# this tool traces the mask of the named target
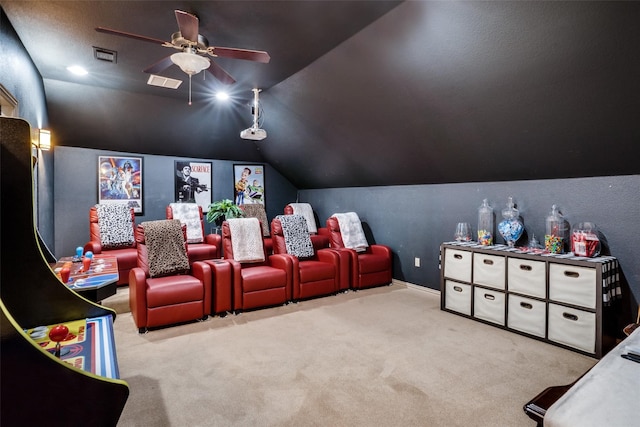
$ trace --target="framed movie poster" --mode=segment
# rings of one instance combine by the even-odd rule
[[[135,214],[143,214],[143,196],[142,173],[143,161],[142,157],[125,157],[99,156],[98,163],[98,204],[124,204],[134,209]]]
[[[265,182],[264,165],[255,164],[245,165],[234,164],[234,202],[236,205],[251,204],[261,204],[265,205]]]
[[[207,213],[212,200],[211,190],[212,180],[212,162],[207,162],[186,161],[175,161],[175,203],[195,203],[202,207],[203,212]]]

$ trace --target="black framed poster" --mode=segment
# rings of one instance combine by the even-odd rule
[[[131,157],[99,156],[98,161],[98,204],[124,204],[134,209],[134,214],[143,214],[143,177],[142,173],[143,163],[143,157]]]
[[[211,162],[190,161],[185,160],[181,161],[175,161],[175,203],[195,203],[202,207],[204,213],[208,212],[209,206],[211,204],[212,166]]]
[[[251,204],[260,204],[265,205],[265,180],[264,165],[256,164],[249,164],[245,165],[239,164],[234,164],[234,202],[236,205]]]

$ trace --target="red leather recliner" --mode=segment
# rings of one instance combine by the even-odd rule
[[[352,289],[360,289],[390,284],[392,281],[392,253],[390,248],[386,245],[374,244],[368,246],[364,252],[357,252],[353,249],[345,248],[338,221],[334,216],[327,219],[326,223],[330,236],[330,247],[348,252],[351,259],[351,276],[350,281]]]
[[[116,285],[124,285],[128,284],[130,270],[137,266],[137,252],[135,240],[130,246],[124,247],[120,247],[111,249],[102,247],[102,242],[98,220],[98,216],[96,207],[92,206],[89,211],[89,227],[90,241],[84,245],[84,252],[90,251],[96,254],[103,254],[113,256],[117,259],[119,278]],[[131,209],[131,220],[133,228],[135,229],[135,214],[133,209]]]
[[[132,317],[141,334],[146,332],[148,328],[185,322],[200,319],[206,319],[211,311],[212,294],[211,277],[211,270],[208,264],[204,262],[196,262],[190,263],[190,271],[183,274],[178,273],[160,277],[150,278],[149,271],[148,249],[146,244],[143,224],[136,226],[135,234],[138,255],[137,262],[138,266],[130,270],[129,283],[129,300]],[[186,241],[186,228],[183,224],[182,228],[185,241]]]
[[[220,250],[221,246],[221,236],[215,233],[205,234],[205,228],[204,215],[201,206],[198,206],[201,225],[203,243],[187,243],[187,251],[190,263],[197,261],[203,261],[213,259],[219,259],[221,256]],[[170,205],[166,207],[166,219],[174,219],[173,211]]]
[[[348,270],[348,265],[341,265],[340,252],[327,248],[313,248],[313,256],[301,258],[288,253],[286,239],[280,217],[272,219],[271,232],[275,254],[285,254],[291,257],[293,270],[292,295],[293,301],[334,294],[340,290],[341,268]]]
[[[292,286],[292,262],[289,256],[278,254],[267,255],[263,245],[262,249],[265,253],[265,260],[261,262],[237,262],[234,256],[232,237],[228,221],[222,223],[222,240],[224,257],[232,266],[232,309],[237,313],[238,311],[284,304],[291,300]],[[255,218],[239,218],[231,221],[259,221]],[[262,241],[262,233],[260,228],[259,236],[254,236],[257,241]]]
[[[340,268],[339,291],[347,291],[351,286],[351,254],[347,251],[338,251],[340,259]],[[328,228],[324,227],[318,227],[316,222],[317,234],[310,233],[310,236],[314,249],[317,250],[324,248],[330,248],[330,236]],[[291,215],[295,213],[292,204],[287,204],[284,209],[284,215]],[[314,216],[314,223],[315,221],[315,214]]]

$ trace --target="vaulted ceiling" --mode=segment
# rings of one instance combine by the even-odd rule
[[[43,78],[50,123],[58,144],[109,150],[269,163],[300,188],[309,188],[511,180],[633,174],[640,173],[635,147],[640,137],[640,2],[579,2],[293,1],[4,1],[0,3]],[[272,60],[267,64],[219,57],[213,60],[238,81],[227,88],[233,99],[224,104],[212,96],[224,86],[210,75],[198,74],[192,78],[193,104],[188,106],[189,78],[174,66],[158,74],[185,81],[178,90],[149,86],[142,70],[175,51],[156,44],[95,32],[98,25],[167,41],[177,29],[175,9],[198,15],[201,33],[211,45],[268,51]],[[239,132],[252,124],[250,105],[253,87],[260,88],[267,139],[258,142],[240,139]],[[116,64],[94,58],[94,46],[118,52]],[[79,78],[67,72],[67,65],[85,65],[90,75]]]

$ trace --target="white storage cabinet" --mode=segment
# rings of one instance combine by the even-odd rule
[[[604,303],[619,288],[617,260],[613,257],[602,257],[590,259],[562,256],[536,255],[477,246],[468,244],[446,243],[441,246],[441,308],[444,310],[599,358],[615,345],[615,337],[604,335],[604,323],[611,320]]]

